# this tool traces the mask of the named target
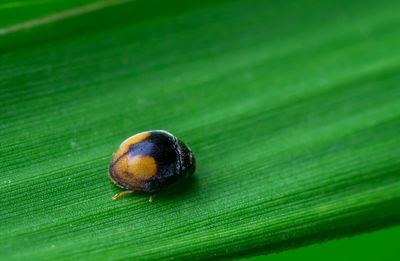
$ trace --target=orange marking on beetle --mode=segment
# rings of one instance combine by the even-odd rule
[[[130,180],[129,179],[125,174],[127,167],[127,154],[126,154],[119,157],[117,162],[115,162],[111,165],[109,170],[110,176],[114,182],[114,183],[118,184],[118,179],[122,179],[124,182],[128,182]]]
[[[128,165],[128,161],[129,155],[125,154],[114,164],[110,167],[110,176],[112,181],[116,184],[121,187],[124,187],[129,186],[129,188],[141,188],[143,187],[141,183],[141,178],[136,175],[136,173],[130,172],[133,168]],[[120,183],[122,182],[126,184],[127,185],[121,185]]]
[[[135,178],[141,180],[146,180],[150,178],[156,174],[157,172],[157,165],[155,160],[153,157],[146,155],[135,155],[137,156],[129,157],[128,155],[127,164],[127,170],[134,175]]]
[[[114,163],[121,157],[128,152],[130,146],[139,142],[145,139],[151,135],[151,133],[149,132],[143,132],[141,133],[140,133],[130,137],[123,142],[122,143],[116,152],[113,159],[113,163]]]

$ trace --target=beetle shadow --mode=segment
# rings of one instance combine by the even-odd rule
[[[155,201],[161,201],[180,200],[188,198],[192,196],[198,191],[199,187],[198,181],[195,174],[190,176],[187,176],[179,180],[162,190],[156,193]]]
[[[198,191],[199,187],[198,181],[195,174],[190,176],[186,176],[178,180],[174,183],[167,187],[155,193],[154,192],[155,197],[153,202],[165,201],[180,200],[184,199],[189,198],[194,195]],[[126,198],[129,199],[132,197],[137,198],[141,198],[146,201],[153,194],[146,192],[136,192],[129,195],[125,195],[116,200],[122,200]],[[127,189],[122,189],[117,186],[110,181],[111,190],[113,191],[114,195],[118,193],[126,190]]]

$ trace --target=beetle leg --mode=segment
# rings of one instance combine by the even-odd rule
[[[119,196],[126,194],[134,193],[134,191],[132,190],[126,190],[128,191],[124,191],[116,194],[112,199],[112,200],[116,200]]]
[[[149,199],[149,202],[152,203],[153,202],[153,198],[157,195],[156,194],[152,194]]]

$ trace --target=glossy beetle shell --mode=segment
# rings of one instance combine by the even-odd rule
[[[177,138],[167,131],[156,130],[139,133],[125,140],[120,146],[114,156],[109,168],[109,175],[112,181],[117,185],[123,188],[130,189],[135,191],[154,192],[172,183],[178,179],[188,174],[192,174],[195,170],[195,158],[190,148]]]

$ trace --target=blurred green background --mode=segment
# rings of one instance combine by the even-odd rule
[[[399,257],[392,244],[397,237],[400,220],[400,33],[400,2],[392,0],[376,1],[270,1],[266,0],[184,1],[105,0],[101,1],[7,1],[0,2],[0,192],[0,258],[6,260],[193,260],[253,258],[318,258],[329,259],[338,251],[354,258],[373,259],[378,255],[388,259]],[[112,155],[122,141],[135,133],[153,129],[167,129],[193,148],[198,164],[195,176],[158,194],[153,204],[148,203],[148,195],[140,194],[128,195],[114,202],[110,198],[121,190],[108,179],[107,171]],[[364,254],[355,254],[364,246],[368,248]]]
[[[257,261],[270,260],[274,261],[293,260],[365,260],[375,261],[386,260],[394,261],[399,259],[400,255],[400,250],[398,245],[398,241],[400,234],[400,226],[354,236],[350,238],[339,239],[319,244],[317,244],[266,256],[259,256],[240,259],[242,261]]]

